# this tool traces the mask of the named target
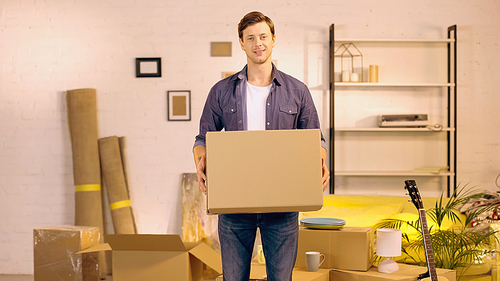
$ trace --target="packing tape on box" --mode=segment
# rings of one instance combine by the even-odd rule
[[[131,206],[131,204],[130,200],[124,200],[122,201],[115,202],[111,204],[110,205],[110,209],[112,210]]]
[[[75,190],[76,192],[85,191],[100,191],[101,189],[101,185],[99,184],[88,184],[86,185],[75,185]]]

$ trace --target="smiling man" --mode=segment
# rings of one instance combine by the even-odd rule
[[[247,63],[243,70],[215,84],[210,91],[200,121],[200,130],[196,138],[193,151],[199,185],[202,192],[206,194],[205,176],[206,160],[205,137],[208,131],[263,130],[320,129],[318,115],[308,88],[300,81],[278,70],[272,62],[272,51],[276,40],[274,24],[270,18],[259,12],[250,12],[242,18],[238,26],[238,32],[241,49],[246,53]],[[298,236],[298,212],[286,212],[285,213],[227,214],[220,214],[218,228],[222,260],[224,281],[249,281],[250,266],[257,229],[260,229],[264,253],[266,261],[267,281],[285,281],[292,280],[292,271],[296,260]],[[323,191],[328,186],[329,174],[326,164],[326,144],[322,134],[321,139],[322,149]]]

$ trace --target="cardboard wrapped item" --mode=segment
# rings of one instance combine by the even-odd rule
[[[119,234],[135,234],[135,223],[132,210],[122,159],[119,138],[115,136],[102,138],[98,142],[103,176],[106,184],[106,188],[114,229],[114,233]]]
[[[416,266],[412,265],[403,264],[399,264],[399,270],[391,273],[379,273],[377,267],[373,267],[366,271],[352,271],[336,269],[332,269],[330,272],[330,280],[341,281],[384,281],[388,280],[407,281],[413,281],[417,280],[418,275],[427,272],[427,267]],[[456,281],[456,271],[452,270],[437,268],[436,271],[438,277],[444,277],[448,279],[448,281]]]
[[[116,235],[105,235],[106,244],[100,244],[83,251],[80,253],[88,253],[111,250],[113,263],[112,267],[113,279],[123,281],[152,280],[171,280],[204,281],[204,267],[207,266],[215,270],[218,274],[222,274],[222,265],[220,255],[204,243],[196,242],[187,242],[183,243],[179,235],[126,234],[118,234]]]
[[[275,212],[310,211],[319,210],[323,204],[321,149],[321,135],[320,130],[307,130],[281,130],[208,132],[206,136],[207,174],[207,210],[208,214],[231,213],[252,213]]]
[[[75,225],[99,227],[100,233],[104,233],[101,190],[101,177],[98,144],[97,103],[97,95],[95,89],[85,88],[81,89],[68,90],[66,98],[67,104],[68,122],[71,142],[73,165],[73,173],[75,189]],[[101,278],[105,278],[106,272],[106,265],[104,255],[100,257]]]
[[[39,281],[94,281],[100,279],[99,266],[99,253],[91,253],[79,254],[78,252],[99,244],[100,231],[98,227],[74,226],[59,226],[47,228],[34,229],[34,280]]]
[[[338,269],[368,271],[372,266],[374,255],[374,232],[373,228],[354,228],[346,227],[334,230],[316,229],[312,229],[300,227],[299,231],[298,252],[297,259],[295,267],[302,268],[306,268],[305,253],[309,251],[317,251],[325,255],[325,260],[320,267],[327,269]]]

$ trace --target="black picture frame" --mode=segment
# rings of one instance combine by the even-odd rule
[[[147,77],[160,77],[162,76],[161,69],[161,59],[162,58],[159,57],[155,58],[136,58],[136,77],[140,78]]]

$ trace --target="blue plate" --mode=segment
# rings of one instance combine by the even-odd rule
[[[345,221],[341,219],[331,218],[305,218],[300,220],[301,224],[308,228],[319,229],[337,229],[343,227],[346,223]]]

